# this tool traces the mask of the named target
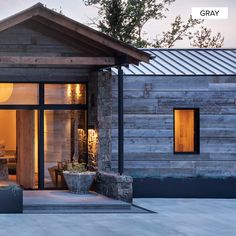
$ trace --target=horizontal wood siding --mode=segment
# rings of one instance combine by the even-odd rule
[[[34,24],[26,22],[8,29],[4,31],[0,32],[0,57],[9,57],[13,56],[32,57],[73,57],[90,56],[82,47],[75,48],[63,42],[58,35],[43,29],[37,25],[32,25]],[[55,66],[19,65],[1,65],[0,76],[0,81],[17,81],[21,82],[54,81],[63,82],[67,81],[86,82],[88,81],[88,77],[91,70],[88,67],[84,66],[80,68],[70,67],[69,69],[68,65],[62,66]]]
[[[128,76],[124,78],[124,107],[125,115],[124,119],[125,153],[125,172],[136,177],[165,177],[170,176],[174,177],[197,176],[219,177],[236,176],[236,76]],[[173,154],[173,108],[200,108],[200,155],[182,154]],[[113,77],[113,119],[112,142],[112,166],[115,171],[117,170],[117,161],[118,157],[117,152],[118,127],[117,120],[117,78]]]

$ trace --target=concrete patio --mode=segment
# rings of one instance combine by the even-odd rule
[[[23,191],[23,197],[24,213],[75,213],[97,211],[101,210],[105,211],[114,210],[128,210],[132,207],[130,204],[125,202],[105,197],[105,196],[92,192],[83,195],[73,194],[66,190],[54,191],[56,190],[38,190],[36,191]]]
[[[158,214],[139,214],[135,213],[127,214],[69,214],[65,215],[57,214],[33,214],[11,215],[0,215],[1,228],[0,229],[0,235],[3,236],[17,233],[18,236],[47,235],[59,236],[62,235],[76,236],[80,235],[117,236],[128,236],[132,235],[139,236],[216,236],[236,236],[236,200],[228,199],[139,199],[135,199],[134,203],[142,207],[158,212]]]
[[[61,214],[94,213],[149,213],[149,211],[145,211],[144,209],[134,206],[129,203],[123,201],[112,199],[97,193],[93,192],[88,193],[83,195],[73,194],[66,190],[44,190],[42,191],[39,190],[35,191],[23,191],[23,213],[28,214]]]

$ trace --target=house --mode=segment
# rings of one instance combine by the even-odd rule
[[[134,177],[134,196],[139,197],[235,197],[236,157],[236,49],[144,49],[144,51],[150,53],[154,58],[148,63],[141,62],[139,66],[134,65],[124,68],[124,130],[125,158],[124,167],[125,173]],[[113,168],[117,169],[117,107],[116,103],[117,97],[117,80],[113,78],[113,105],[112,160]]]
[[[197,50],[157,49],[140,50],[105,35],[51,10],[39,3],[0,22],[0,183],[12,181],[18,183],[25,189],[65,189],[66,185],[63,178],[62,166],[69,161],[74,160],[86,163],[89,169],[98,171],[104,183],[103,187],[98,188],[101,193],[111,193],[115,183],[118,190],[115,194],[122,199],[127,197],[130,201],[132,180],[123,174],[131,175],[134,179],[134,197],[165,196],[215,196],[236,197],[236,191],[233,187],[236,182],[236,128],[236,88],[235,84],[236,62],[236,50],[232,49]]]
[[[39,3],[0,22],[0,141],[0,183],[12,181],[16,182],[25,189],[62,189],[66,187],[63,177],[62,166],[69,161],[74,160],[85,163],[90,170],[110,171],[111,142],[107,142],[111,136],[112,112],[110,104],[112,100],[111,91],[111,72],[103,69],[117,67],[120,75],[119,92],[120,96],[119,100],[121,105],[119,110],[120,124],[120,164],[122,164],[123,151],[122,132],[123,128],[122,97],[123,76],[121,66],[131,64],[137,64],[141,61],[149,62],[150,54],[135,48],[79,23],[61,14],[54,12]],[[124,171],[120,167],[120,172]]]

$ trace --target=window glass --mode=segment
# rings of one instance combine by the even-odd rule
[[[197,110],[193,109],[174,109],[174,152],[177,153],[193,153],[198,152],[198,146],[196,142],[197,138],[199,132],[197,128],[200,125],[197,125],[198,120],[197,115],[198,114]]]
[[[66,110],[46,110],[44,114],[44,155],[45,159],[44,164],[44,178],[45,188],[64,188],[66,187],[62,171],[64,164],[72,159],[82,163],[86,163],[87,159],[87,115],[86,111],[80,111],[74,110],[70,111]]]
[[[0,83],[0,105],[37,105],[38,103],[38,84],[28,83]]]
[[[45,84],[45,104],[86,104],[86,85],[84,84]]]

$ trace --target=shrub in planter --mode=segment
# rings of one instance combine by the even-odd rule
[[[64,171],[63,172],[64,178],[66,182],[70,192],[77,194],[84,194],[88,193],[88,192],[91,187],[95,177],[96,173],[94,172],[87,171],[85,163],[71,162],[72,163],[67,163],[67,164]]]

